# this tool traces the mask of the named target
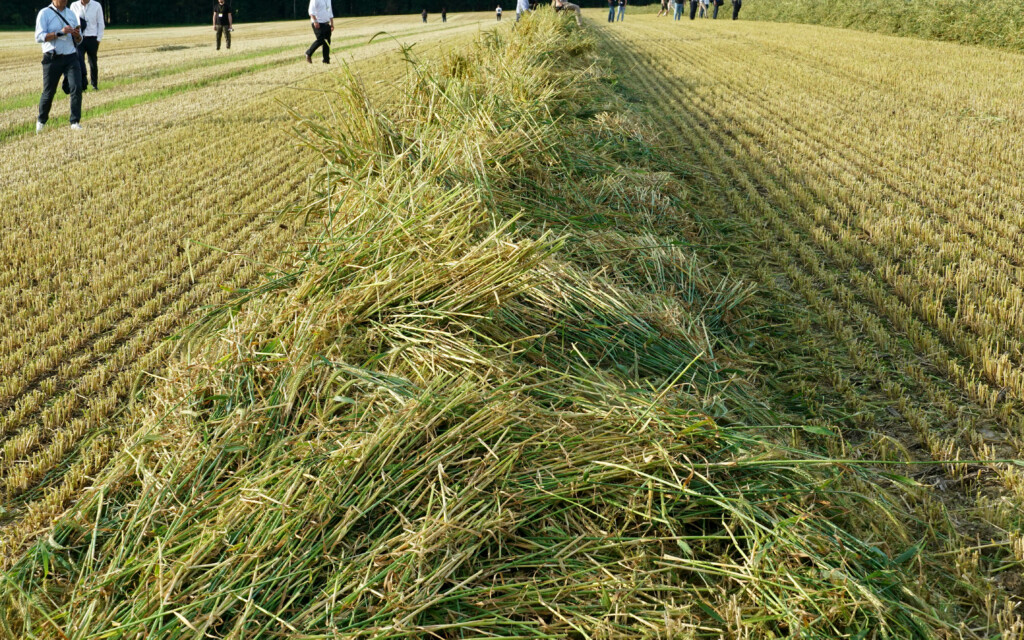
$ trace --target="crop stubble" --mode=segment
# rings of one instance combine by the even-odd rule
[[[679,24],[642,17],[601,32],[629,90],[641,94],[668,141],[699,161],[716,187],[705,214],[722,228],[741,220],[753,243],[736,242],[714,258],[760,285],[763,321],[791,324],[789,339],[763,335],[759,356],[772,363],[763,369],[764,383],[790,399],[798,418],[862,428],[869,435],[852,437],[870,455],[926,461],[1020,459],[1024,441],[1021,401],[1024,396],[1024,310],[1022,288],[1024,197],[1019,172],[1022,150],[1016,143],[1024,126],[1019,99],[1024,58],[1000,52],[809,27],[701,22]],[[1018,466],[954,464],[911,467],[920,484],[917,509],[925,522],[954,521],[961,536],[947,540],[959,572],[973,584],[1021,596],[1024,483]]]

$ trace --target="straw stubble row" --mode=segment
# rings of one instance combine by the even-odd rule
[[[969,211],[947,191],[935,195],[933,174],[959,174],[952,152],[923,169],[904,162],[906,150],[898,134],[879,134],[902,127],[891,118],[849,105],[877,104],[878,96],[844,76],[834,77],[814,57],[759,51],[757,57],[716,37],[669,43],[651,38],[650,25],[633,26],[619,41],[623,57],[640,70],[633,82],[658,99],[657,115],[674,136],[723,177],[730,210],[761,231],[763,246],[786,276],[755,266],[761,284],[781,301],[798,292],[814,319],[833,334],[834,345],[817,357],[839,365],[819,367],[855,422],[889,431],[903,441],[897,451],[918,440],[935,460],[1018,457],[1021,449],[1019,326],[1020,275],[1010,266],[1020,248],[1005,237],[1013,213],[960,189],[952,195],[971,199]],[[1004,498],[977,498],[974,522],[993,512],[989,505],[1021,500],[1020,473],[997,464],[993,469]],[[1012,198],[1018,187],[1017,176],[993,167],[992,182],[1005,186],[1002,196]],[[828,388],[808,380],[803,392],[816,395]],[[997,523],[1013,531],[1013,517],[1003,510]],[[842,112],[835,107],[835,96],[851,92]],[[968,465],[950,465],[948,472],[963,478]],[[779,49],[809,46],[795,36]],[[688,59],[716,61],[708,66],[685,64]],[[996,570],[1003,571],[1004,562],[989,557]],[[957,301],[955,315],[946,308],[950,298]],[[951,539],[952,554],[966,553]],[[982,492],[991,493],[994,485],[986,481]],[[681,83],[696,79],[695,90]],[[638,53],[626,52],[642,40]],[[888,154],[874,142],[886,141]],[[892,154],[902,143],[904,155]]]

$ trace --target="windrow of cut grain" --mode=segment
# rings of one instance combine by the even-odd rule
[[[310,235],[291,269],[240,295],[183,336],[182,359],[142,407],[140,429],[74,508],[0,579],[0,629],[13,637],[70,638],[444,637],[678,637],[738,634],[833,637],[928,637],[950,626],[901,573],[908,555],[897,538],[866,543],[851,532],[858,520],[896,517],[876,486],[869,500],[848,489],[867,486],[856,470],[763,443],[758,431],[734,425],[736,415],[772,417],[729,360],[729,321],[750,291],[744,284],[709,277],[683,246],[655,246],[650,230],[660,224],[686,226],[678,212],[689,197],[669,173],[648,174],[643,159],[655,153],[608,87],[616,82],[594,57],[594,42],[566,18],[544,10],[506,30],[486,33],[471,47],[423,62],[410,50],[404,89],[382,103],[370,100],[359,77],[345,76],[329,117],[296,114],[299,136],[322,160],[300,211]]]

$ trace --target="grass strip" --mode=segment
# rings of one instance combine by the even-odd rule
[[[140,82],[185,73],[199,69],[269,56],[298,49],[295,44],[241,53],[231,54],[163,67],[144,72],[137,72],[104,80],[104,90],[133,85]],[[37,105],[39,99],[38,92],[27,92],[0,100],[0,112]],[[430,33],[458,28],[457,26],[424,30],[412,29],[397,31],[392,35],[399,37],[415,32],[422,33]],[[365,38],[365,36],[358,35],[339,38],[338,44]],[[68,99],[62,94],[58,94],[55,104]],[[352,48],[351,44],[335,48],[340,51]]]
[[[82,119],[104,115],[206,87],[230,79],[290,64],[297,63],[291,56],[286,59],[276,60],[248,66],[212,76],[185,82],[171,86],[109,102],[96,107],[82,109]],[[35,132],[35,121],[0,129],[0,144]],[[69,115],[51,116],[46,127],[62,126],[69,123]],[[367,41],[333,48],[337,53],[366,46],[371,43]],[[456,26],[433,30],[439,31],[457,28]],[[286,51],[295,47],[282,47],[279,51]],[[36,100],[32,100],[24,107],[33,104]]]
[[[104,90],[133,85],[141,81],[170,76],[212,66],[273,55],[290,49],[294,50],[295,46],[283,46],[273,48],[231,55],[161,68],[142,73],[135,73],[124,76],[116,76],[104,81]],[[8,97],[0,101],[0,112],[32,106],[38,103],[39,97],[37,92],[28,92]],[[68,100],[65,94],[58,94],[55,104]]]
[[[101,106],[83,109],[82,118],[96,117],[152,102],[172,96],[196,90],[233,78],[289,64],[296,63],[290,58],[286,60],[281,60],[254,65],[194,81],[184,83],[106,103]],[[0,131],[0,143],[35,132],[35,122],[30,122],[8,127]],[[62,115],[53,117],[47,122],[47,128],[69,124],[69,116]],[[353,45],[352,48],[364,45]]]
[[[867,0],[853,5],[836,0],[788,0],[784,2],[772,2],[768,0],[749,0],[744,5],[742,16],[759,20],[803,23],[848,28],[888,34],[1004,48],[1024,52],[1024,34],[1020,27],[1024,20],[1024,10],[1019,3],[1012,0],[991,0],[983,4],[954,0],[935,2],[923,0],[907,0],[898,4],[877,0]]]

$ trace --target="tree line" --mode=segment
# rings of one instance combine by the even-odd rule
[[[135,0],[100,0],[106,14],[108,26],[199,24],[210,21],[214,0],[168,0],[161,2],[139,2]],[[336,16],[354,16],[419,13],[425,8],[431,13],[438,13],[443,6],[450,12],[493,10],[499,2],[507,9],[514,9],[515,0],[332,0]],[[305,18],[309,0],[232,0],[238,22],[256,22]],[[32,26],[38,11],[46,6],[46,0],[3,0],[0,4],[0,24],[11,26]],[[607,6],[607,0],[574,0],[582,6]],[[630,4],[648,4],[644,2]]]

